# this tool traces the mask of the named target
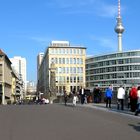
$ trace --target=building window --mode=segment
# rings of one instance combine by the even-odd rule
[[[76,64],[76,58],[73,58],[73,63]]]
[[[77,64],[79,64],[79,58],[77,58]]]
[[[73,73],[76,73],[76,67],[73,68]]]
[[[65,64],[65,58],[62,59],[62,64]]]
[[[67,83],[69,83],[69,77],[67,77]]]
[[[66,64],[69,64],[69,58],[66,58]]]
[[[70,64],[74,64],[72,62],[72,58],[70,58]]]
[[[74,83],[76,83],[76,77],[74,77]]]

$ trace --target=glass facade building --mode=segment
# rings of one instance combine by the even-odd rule
[[[86,86],[90,88],[92,88],[96,85],[97,85],[103,88],[107,87],[109,85],[113,85],[114,88],[118,87],[120,85],[124,85],[125,88],[129,88],[130,87],[134,84],[136,85],[140,84],[140,50],[134,50],[132,51],[120,52],[104,55],[97,56],[93,57],[88,57],[86,60]]]

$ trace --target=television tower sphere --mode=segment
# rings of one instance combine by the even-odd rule
[[[115,28],[115,32],[119,34],[120,33],[121,35],[124,31],[124,28],[122,24],[121,18],[117,18],[117,24]]]

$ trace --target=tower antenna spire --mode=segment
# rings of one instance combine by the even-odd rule
[[[118,51],[121,52],[122,52],[122,35],[124,31],[124,28],[122,24],[121,11],[121,0],[118,0],[118,11],[117,24],[115,28],[115,31],[118,35]]]
[[[120,0],[118,0],[118,17],[121,17],[121,7]]]

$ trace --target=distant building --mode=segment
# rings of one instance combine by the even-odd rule
[[[7,104],[7,101],[11,99],[11,95],[12,83],[12,77],[11,73],[12,69],[11,66],[11,62],[5,53],[1,50],[0,51],[0,105],[1,103],[3,104]]]
[[[24,90],[23,91],[26,95],[26,84],[27,80],[25,79],[27,79],[26,72],[27,74],[26,63],[26,59],[19,56],[15,56],[15,57],[9,59],[11,60],[13,69],[15,69],[15,70],[19,75],[21,79],[22,79],[24,83],[24,88],[23,86]]]
[[[23,99],[23,80],[20,78],[18,73],[16,73],[16,72],[13,68],[12,71],[12,91],[11,98],[11,102],[17,102],[19,100]]]
[[[44,53],[39,53],[37,57],[37,82],[38,80],[39,76],[38,78],[39,72],[38,74],[40,66],[44,56]]]
[[[36,93],[36,86],[35,82],[31,81],[28,81],[27,84],[27,95],[31,95],[31,94],[35,95]]]
[[[73,91],[74,88],[77,92],[81,86],[84,87],[85,87],[85,64],[86,48],[82,46],[71,46],[69,42],[67,41],[52,41],[50,45],[48,47],[45,53],[41,64],[38,70],[38,91],[40,91],[42,93],[48,93],[50,88],[50,82],[51,84],[50,77],[50,72],[51,64],[54,63],[56,70],[55,77],[56,75],[56,84],[58,96],[60,94],[63,94],[63,92],[65,89],[68,93]]]
[[[117,89],[120,85],[124,85],[126,88],[130,88],[133,84],[138,85],[140,84],[140,50],[136,50],[131,51],[121,52],[109,54],[91,57],[87,58],[86,61],[86,86],[90,88],[95,87],[93,86],[98,85],[101,87],[106,87],[109,85],[113,85],[114,89],[116,87]]]

